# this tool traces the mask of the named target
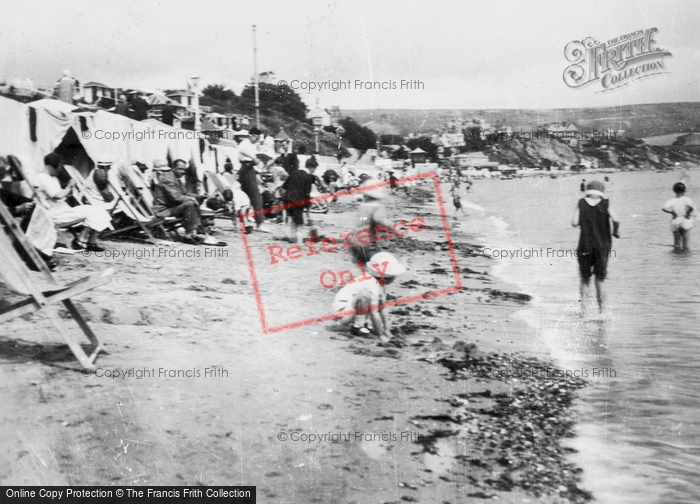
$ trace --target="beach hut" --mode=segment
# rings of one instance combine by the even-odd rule
[[[410,160],[415,164],[426,163],[428,153],[419,147],[409,152]]]
[[[114,105],[118,96],[118,89],[110,87],[98,82],[91,81],[84,85],[83,86],[83,98],[89,103],[97,104],[106,108],[108,108]]]
[[[167,95],[168,98],[178,103],[183,106],[188,108],[193,106],[193,101],[194,95],[191,91],[179,90],[174,92]]]
[[[200,131],[217,131],[221,129],[217,126],[207,118],[202,118],[200,121]],[[188,130],[195,130],[195,117],[191,116],[181,119],[181,128]]]
[[[231,117],[227,115],[218,113],[211,113],[208,117],[209,120],[217,126],[222,129],[227,128],[231,128]]]

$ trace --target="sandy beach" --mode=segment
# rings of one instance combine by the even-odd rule
[[[493,497],[501,502],[583,502],[591,496],[577,486],[580,470],[567,462],[564,438],[572,436],[571,404],[583,382],[554,375],[553,368],[528,354],[522,334],[524,322],[511,316],[530,299],[491,275],[494,260],[471,252],[479,241],[451,222],[463,287],[459,292],[390,308],[394,334],[405,338],[405,345],[378,345],[374,338],[354,337],[331,322],[263,334],[240,233],[229,221],[217,221],[219,236],[230,244],[222,249],[175,244],[157,246],[126,242],[105,242],[112,257],[61,256],[57,278],[70,280],[114,266],[119,270],[112,282],[77,298],[78,306],[109,350],[97,359],[98,370],[87,377],[41,315],[24,316],[0,327],[0,431],[0,485],[256,485],[259,503],[470,502]],[[392,296],[406,296],[454,285],[444,231],[431,191],[421,186],[410,201],[404,194],[390,198],[396,215],[422,215],[428,229],[390,247],[412,270],[393,287]],[[259,262],[260,289],[271,320],[284,313],[302,317],[330,310],[333,290],[303,287],[319,278],[302,262],[279,271],[265,271]],[[329,235],[355,218],[356,201],[341,198],[328,215],[322,232]],[[273,235],[249,235],[251,250],[261,250],[284,237],[282,225],[273,225]],[[333,261],[351,267],[349,254],[340,250]],[[527,370],[551,374],[550,378],[517,374]]]

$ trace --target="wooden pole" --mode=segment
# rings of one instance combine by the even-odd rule
[[[259,106],[260,108],[258,82],[257,55],[256,32],[256,25],[253,25],[253,34],[254,56],[254,85],[255,107],[255,125],[258,129],[260,126],[260,113]]]

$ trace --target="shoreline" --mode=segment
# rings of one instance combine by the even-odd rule
[[[105,484],[132,485],[257,484],[261,502],[363,501],[369,493],[386,502],[460,502],[469,497],[497,496],[512,503],[541,494],[539,502],[584,501],[589,495],[576,486],[578,470],[566,462],[561,442],[571,431],[571,398],[581,383],[563,378],[493,377],[499,369],[553,372],[549,363],[530,356],[521,334],[524,322],[512,317],[529,299],[493,275],[494,260],[459,253],[482,238],[463,234],[454,237],[464,288],[458,293],[391,308],[392,326],[408,340],[403,348],[377,346],[374,340],[352,337],[328,323],[266,335],[261,332],[240,236],[231,232],[230,224],[222,224],[222,237],[230,242],[228,258],[200,258],[191,270],[186,259],[120,256],[119,275],[111,284],[79,298],[79,307],[109,349],[96,363],[104,369],[194,369],[203,376],[137,379],[134,375],[113,379],[81,376],[67,351],[50,336],[40,338],[46,327],[39,315],[12,321],[0,328],[0,399],[10,407],[0,420],[7,437],[0,446],[8,471],[0,474],[2,484]],[[414,291],[443,283],[451,266],[432,252],[446,248],[439,224],[421,234],[403,254],[415,267],[415,277],[399,279],[397,289]],[[61,257],[60,278],[77,278],[114,262],[92,257]],[[279,289],[262,285],[271,304],[289,302],[288,291],[306,275],[302,267],[281,279]],[[362,433],[345,442],[281,442],[280,434]],[[512,406],[515,401],[541,403],[542,415]],[[275,236],[250,235],[253,245],[264,246]],[[134,243],[108,242],[113,250],[132,250]],[[322,292],[310,301],[330,305],[329,292]],[[531,446],[545,435],[544,452]],[[548,487],[537,487],[536,478],[552,480]],[[516,449],[521,435],[531,444]],[[206,369],[217,369],[216,376],[203,377]],[[202,250],[178,243],[175,249]],[[413,206],[397,197],[400,208]]]

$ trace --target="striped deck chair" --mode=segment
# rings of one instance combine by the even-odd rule
[[[71,300],[72,297],[109,282],[115,270],[110,267],[98,274],[67,284],[58,283],[53,277],[46,265],[31,245],[6,207],[0,202],[0,262],[3,266],[0,272],[0,279],[9,289],[26,297],[22,300],[0,309],[0,323],[30,313],[40,311],[47,316],[82,366],[88,369],[94,369],[94,362],[97,356],[104,348]],[[83,349],[74,339],[54,305],[62,303],[93,346],[92,353],[88,356]],[[39,268],[39,273],[31,273],[15,249],[15,243]]]

